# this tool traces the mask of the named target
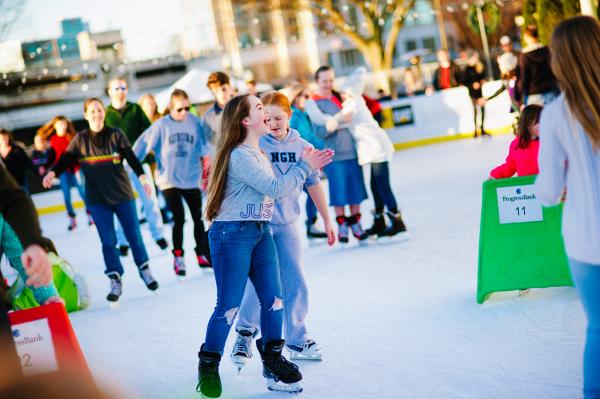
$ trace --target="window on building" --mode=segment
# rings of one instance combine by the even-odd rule
[[[406,48],[406,52],[409,52],[417,49],[417,44],[416,40],[412,39],[408,39],[410,40],[406,40],[405,44]]]
[[[431,50],[433,52],[435,52],[437,45],[436,47],[436,42],[434,37],[426,37],[422,39],[423,47],[423,48]]]
[[[339,52],[339,56],[340,62],[342,67],[346,68],[347,67],[356,67],[363,64],[364,59],[362,55],[358,50],[354,49],[347,50],[343,50]]]

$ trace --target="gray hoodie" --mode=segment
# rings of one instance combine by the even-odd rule
[[[203,134],[204,126],[200,119],[188,112],[184,120],[178,122],[168,115],[153,123],[136,141],[132,149],[139,159],[144,159],[148,153],[155,152],[158,176],[156,178],[156,185],[162,190],[171,188],[188,189],[200,188],[202,173],[202,164],[201,159],[206,153],[206,145]]]
[[[261,137],[260,143],[260,147],[267,156],[271,163],[274,172],[276,176],[285,176],[300,160],[303,150],[307,147],[313,148],[313,146],[305,140],[301,138],[298,131],[290,128],[287,136],[281,142],[269,134]],[[299,198],[302,191],[303,185],[299,185],[286,195],[275,200],[275,209],[271,222],[274,224],[287,224],[295,222],[298,218],[300,214],[300,209]],[[304,184],[309,187],[319,183],[320,177],[318,171],[313,171],[307,178]]]
[[[274,198],[280,198],[289,194],[303,185],[305,180],[313,171],[307,163],[301,160],[290,167],[285,175],[275,177],[271,164],[263,152],[259,150],[246,145],[240,144],[231,152],[225,191],[225,195],[218,213],[213,221],[270,221],[273,214]]]

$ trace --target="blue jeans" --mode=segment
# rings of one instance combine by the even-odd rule
[[[131,169],[127,168],[129,177],[134,189],[137,191],[138,196],[142,203],[143,209],[152,237],[155,241],[164,238],[163,231],[164,227],[162,222],[162,218],[159,210],[157,197],[152,183],[153,192],[151,196],[147,196],[139,179]],[[119,246],[129,246],[127,235],[124,233],[123,228],[115,218],[116,232]],[[147,164],[143,164],[144,169],[148,177],[152,176],[149,166]]]
[[[148,256],[142,238],[134,200],[127,200],[114,205],[89,205],[89,209],[95,222],[98,233],[102,244],[102,249],[106,268],[105,275],[115,274],[123,275],[124,271],[120,259],[117,243],[114,220],[115,216],[125,228],[124,232],[130,244],[134,260],[138,268],[143,266],[148,263]]]
[[[371,163],[371,174],[370,185],[374,200],[376,212],[381,213],[384,209],[384,204],[388,211],[397,212],[397,202],[390,186],[389,163],[387,162],[382,162],[380,163]]]
[[[310,224],[311,223],[315,220],[316,220],[318,210],[317,209],[316,205],[312,199],[305,186],[304,185],[303,189],[306,194],[307,194],[306,207],[306,212],[307,220]]]
[[[268,342],[282,338],[283,309],[282,292],[276,248],[269,225],[265,222],[243,221],[220,222],[215,221],[209,231],[209,240],[213,266],[217,288],[217,303],[207,327],[205,351],[223,353],[227,337],[241,304],[248,278],[253,283],[260,302],[261,312],[260,320],[263,342]]]
[[[82,183],[79,182],[75,173],[66,171],[59,176],[60,182],[60,187],[62,191],[67,212],[70,217],[75,217],[75,214],[71,199],[71,188],[76,187],[82,200],[86,203],[85,192]],[[87,203],[86,206],[87,209]]]
[[[291,345],[300,345],[308,339],[305,321],[308,311],[308,291],[302,259],[301,242],[295,223],[281,225],[271,224],[272,233],[277,250],[282,288],[284,309],[284,336],[287,343]],[[248,281],[236,325],[236,330],[244,329],[249,330],[259,329],[260,313],[259,301],[252,284]]]
[[[574,282],[588,320],[587,334],[584,355],[584,385],[583,389],[584,393],[584,399],[600,399],[600,265],[593,265],[580,262],[573,259],[569,259]]]

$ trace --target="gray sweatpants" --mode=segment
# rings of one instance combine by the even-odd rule
[[[299,345],[307,340],[307,334],[305,320],[308,310],[308,291],[302,261],[301,243],[295,223],[282,225],[270,224],[278,255],[284,307],[284,336],[287,344],[294,345]],[[238,313],[238,320],[236,326],[236,330],[242,329],[259,330],[260,322],[260,303],[252,283],[248,280],[240,309]]]

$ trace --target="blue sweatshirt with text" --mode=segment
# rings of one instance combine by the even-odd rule
[[[197,117],[189,113],[182,121],[176,121],[168,115],[156,121],[136,140],[133,150],[138,159],[144,159],[148,153],[154,152],[156,160],[158,172],[156,183],[159,189],[164,190],[171,188],[188,189],[201,188],[202,166],[201,158],[206,154],[206,144],[204,138],[204,127],[202,121]]]
[[[313,146],[301,137],[297,130],[289,129],[288,135],[281,141],[269,134],[261,137],[259,145],[262,151],[267,155],[276,176],[285,176],[288,172],[300,159],[304,148],[308,147],[313,148]],[[275,207],[271,222],[273,224],[287,224],[295,222],[298,218],[300,214],[300,207],[299,198],[304,185],[298,185],[294,190],[282,197],[275,199]],[[305,186],[310,187],[320,182],[320,178],[319,171],[312,171],[305,180]]]

